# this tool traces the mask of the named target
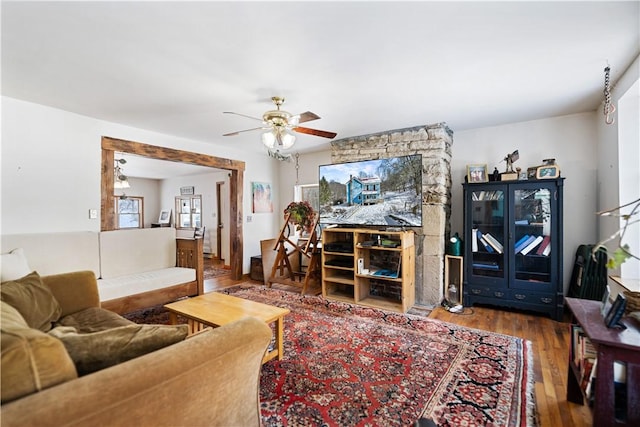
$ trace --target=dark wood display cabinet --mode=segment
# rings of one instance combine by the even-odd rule
[[[464,183],[464,232],[465,236],[464,277],[464,304],[469,307],[477,303],[534,311],[544,313],[556,320],[561,320],[563,313],[562,255],[563,245],[562,231],[563,213],[562,199],[564,178],[538,180],[506,181],[479,183]]]

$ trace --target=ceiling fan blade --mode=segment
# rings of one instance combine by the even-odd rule
[[[332,132],[319,130],[303,127],[295,127],[291,130],[301,133],[313,135],[331,139],[335,137],[338,133]]]
[[[251,119],[261,121],[262,123],[263,119],[262,118],[258,118],[254,117],[239,113],[225,111],[223,114],[232,114],[244,117]]]
[[[308,111],[303,113],[291,117],[293,118],[290,119],[297,119],[297,123],[302,123],[315,120],[320,119],[320,116],[316,115],[315,113]]]
[[[265,129],[269,129],[270,128],[260,127],[256,127],[258,128],[254,128],[237,131],[229,133],[223,134],[223,136],[232,136],[237,135],[241,133],[246,132],[257,130]]]

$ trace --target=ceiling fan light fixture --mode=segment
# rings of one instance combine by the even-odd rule
[[[296,140],[296,136],[289,130],[288,129],[281,132],[280,133],[280,139],[281,145],[278,145],[278,147],[284,150],[291,148],[294,144]]]
[[[261,137],[263,144],[269,149],[274,149],[276,145],[276,138],[272,130],[263,133]]]

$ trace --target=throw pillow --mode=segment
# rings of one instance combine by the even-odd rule
[[[1,397],[2,404],[78,377],[73,363],[61,341],[35,329],[30,328],[17,310],[4,302],[0,301],[1,315],[1,337],[0,345],[2,349],[0,365]]]
[[[75,328],[60,326],[51,330],[49,334],[60,339],[63,343],[75,365],[80,376],[106,368],[146,354],[186,339],[188,331],[187,325],[146,325],[134,324],[96,332],[83,334],[77,332]]]
[[[68,315],[61,318],[54,326],[66,326],[75,328],[78,333],[89,333],[96,332],[123,326],[134,325],[135,323],[113,312],[97,307],[90,307]]]
[[[42,283],[41,279],[36,271],[20,279],[0,283],[0,299],[6,302],[19,311],[30,327],[46,332],[51,329],[51,324],[59,319],[62,312],[62,310],[59,304],[48,287]]]
[[[13,249],[10,253],[0,255],[0,282],[18,279],[23,277],[32,272],[27,261],[22,248]]]

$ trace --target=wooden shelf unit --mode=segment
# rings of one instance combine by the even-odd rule
[[[331,228],[323,230],[322,273],[322,290],[324,298],[399,312],[407,312],[415,304],[415,254],[414,233],[410,231],[381,231],[366,229]],[[374,275],[365,271],[372,271],[376,268],[389,270],[393,273],[397,273],[397,277]],[[393,245],[382,245],[387,241],[396,242],[397,246]],[[361,259],[361,266],[357,264]]]
[[[636,426],[640,425],[640,387],[640,333],[636,324],[633,320],[624,317],[622,321],[626,329],[607,328],[600,312],[601,303],[597,301],[572,298],[567,297],[565,301],[572,315],[572,323],[580,325],[589,339],[596,348],[597,352],[597,359],[593,411],[593,426],[616,426],[621,425]],[[615,414],[614,365],[615,360],[626,364],[626,412],[618,419]],[[576,366],[570,351],[567,384],[567,400],[574,403],[583,404],[586,400],[580,384],[579,370]]]

